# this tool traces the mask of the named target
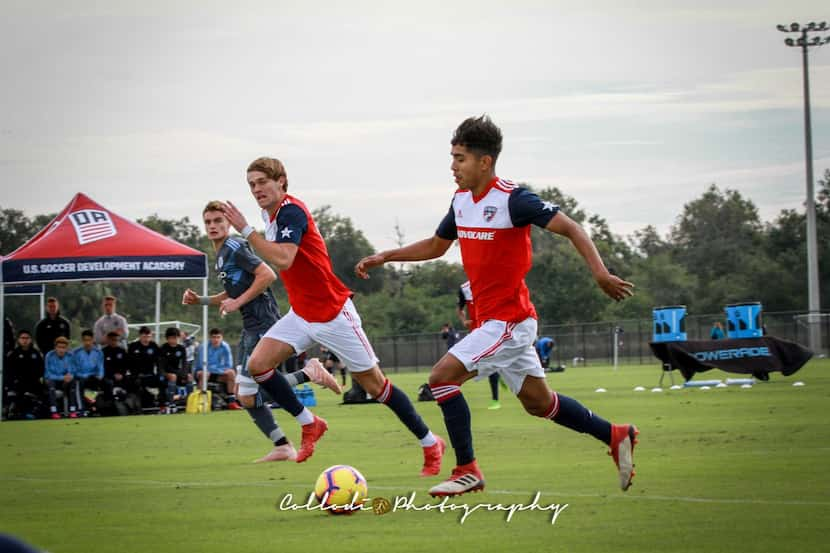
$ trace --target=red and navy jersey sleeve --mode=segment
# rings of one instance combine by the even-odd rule
[[[559,206],[548,201],[544,201],[535,194],[524,188],[518,188],[511,192],[508,202],[508,208],[511,220],[514,226],[521,227],[534,224],[544,229],[550,221],[559,211]]]
[[[276,238],[276,243],[292,243],[299,246],[303,236],[308,230],[308,217],[302,208],[296,205],[290,203],[281,207],[276,218],[277,227]]]
[[[454,211],[451,203],[448,212],[439,225],[436,231],[436,235],[442,239],[451,240],[456,240],[458,237]]]

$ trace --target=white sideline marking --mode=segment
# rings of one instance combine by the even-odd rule
[[[656,501],[690,503],[775,505],[786,506],[830,506],[830,501],[788,500],[736,498],[716,498],[654,495],[616,494],[576,493],[539,490],[543,495],[566,497]],[[262,487],[284,487],[284,484],[278,484],[272,481],[244,482],[192,482],[124,479],[104,479],[86,480],[30,477],[12,477],[0,476],[0,481],[13,482],[53,482],[74,483],[87,491],[91,485],[106,483],[111,484],[122,484],[164,488],[171,487],[194,488]],[[501,490],[485,489],[485,493],[504,495],[532,496],[536,491]],[[372,490],[412,492],[410,488],[398,486],[383,486],[369,485]]]

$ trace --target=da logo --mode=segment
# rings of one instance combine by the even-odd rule
[[[496,214],[497,212],[497,207],[493,206],[486,206],[483,211],[484,217],[487,222],[491,222]]]
[[[107,212],[99,210],[86,209],[70,213],[69,217],[73,225],[78,241],[82,245],[115,236],[117,232],[112,220]]]

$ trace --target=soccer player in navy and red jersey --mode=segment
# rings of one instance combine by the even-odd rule
[[[575,400],[552,391],[548,386],[540,362],[532,345],[537,329],[537,315],[524,280],[532,262],[530,224],[535,225],[568,238],[585,260],[600,288],[613,299],[620,300],[632,294],[633,285],[609,273],[589,236],[554,204],[543,201],[533,193],[496,176],[495,165],[502,146],[502,132],[487,116],[466,119],[456,130],[451,141],[452,170],[457,187],[448,212],[433,237],[396,249],[382,252],[360,260],[355,269],[359,277],[368,278],[367,270],[391,261],[419,261],[441,257],[457,238],[460,244],[464,269],[469,278],[478,326],[439,360],[432,370],[429,381],[432,392],[442,411],[458,464],[448,479],[430,489],[432,496],[453,496],[484,488],[484,478],[474,456],[469,409],[459,387],[473,376],[484,377],[497,371],[528,412],[580,432],[587,433],[607,444],[618,468],[621,488],[627,490],[633,476],[633,449],[637,432],[633,425],[615,425],[599,417]]]
[[[247,360],[260,339],[280,318],[279,308],[269,286],[276,280],[276,275],[270,267],[255,255],[246,241],[230,235],[230,224],[223,212],[221,201],[209,201],[203,210],[203,217],[206,233],[213,245],[216,256],[215,270],[223,284],[223,292],[210,296],[200,296],[188,288],[183,295],[183,304],[195,304],[218,305],[223,316],[238,310],[242,316],[243,329],[238,348],[237,363],[242,367],[236,378],[239,399],[260,431],[274,443],[274,449],[256,462],[295,460],[297,452],[277,423],[258,386],[247,371]],[[335,380],[315,359],[300,369],[285,376],[291,387],[310,381],[326,386],[338,395],[341,391]]]
[[[267,227],[265,236],[256,233],[236,207],[229,202],[225,206],[225,213],[232,225],[246,238],[261,257],[272,264],[278,271],[286,289],[291,310],[272,327],[258,343],[248,362],[249,372],[262,387],[302,425],[302,444],[296,460],[301,463],[312,454],[316,443],[327,429],[327,422],[314,415],[297,400],[282,375],[272,368],[295,353],[299,354],[316,342],[333,352],[343,361],[361,387],[380,402],[388,406],[419,441],[423,449],[424,463],[421,474],[425,476],[438,474],[445,444],[440,438],[432,434],[406,395],[392,384],[379,369],[378,361],[361,325],[361,319],[351,300],[352,293],[334,273],[325,243],[309,211],[301,201],[287,193],[288,181],[284,166],[278,159],[260,158],[251,163],[247,170],[247,180],[252,194],[261,208]]]

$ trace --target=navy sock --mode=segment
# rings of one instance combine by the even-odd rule
[[[586,433],[609,445],[611,440],[611,424],[591,411],[574,399],[554,392],[552,405],[546,417],[561,425],[581,433]]]
[[[254,380],[263,388],[267,391],[270,396],[285,410],[295,417],[299,415],[305,408],[295,395],[291,387],[283,375],[272,368],[267,371],[259,375],[253,376]]]
[[[460,385],[453,383],[441,383],[430,387],[432,392],[442,411],[450,440],[456,455],[457,466],[465,465],[475,460],[471,428],[471,417],[468,405],[460,390]]]
[[[392,385],[387,378],[380,394],[376,399],[380,402],[386,404],[398,417],[403,423],[419,440],[425,437],[428,433],[429,429],[415,409],[410,399],[401,391]]]
[[[498,401],[499,397],[498,392],[499,394],[499,375],[496,371],[489,376],[489,380],[491,391],[491,396],[494,401]]]

